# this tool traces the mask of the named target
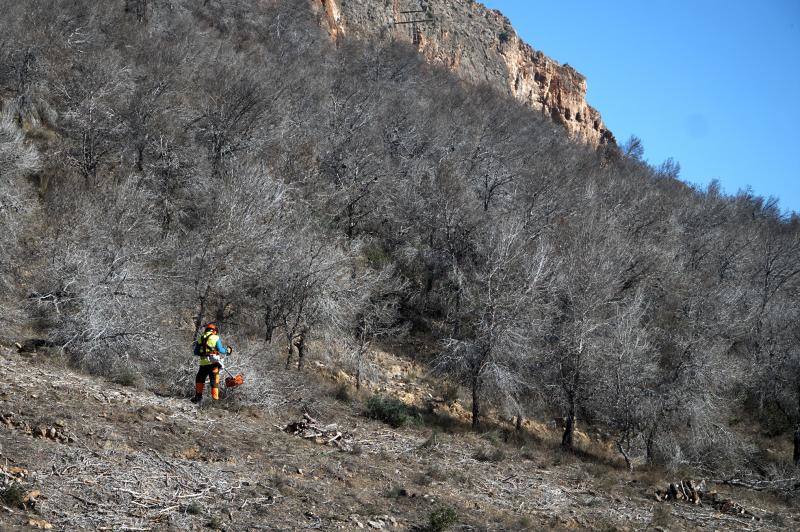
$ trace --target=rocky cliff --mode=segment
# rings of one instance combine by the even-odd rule
[[[504,15],[471,0],[316,0],[323,14],[325,23],[334,39],[347,35],[370,39],[394,39],[412,43],[430,61],[451,69],[469,82],[488,83],[526,103],[561,124],[575,137],[595,146],[615,142],[612,133],[606,128],[598,111],[586,103],[586,79],[572,67],[560,64],[522,41]]]

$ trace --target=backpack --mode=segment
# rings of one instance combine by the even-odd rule
[[[208,331],[203,333],[199,339],[195,342],[194,347],[193,355],[201,357],[207,356],[213,352],[212,348],[208,347],[207,343],[208,339],[213,333],[212,331]]]

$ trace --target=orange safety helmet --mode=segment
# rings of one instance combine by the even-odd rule
[[[212,323],[210,323],[206,325],[205,330],[208,331],[213,331],[216,333],[218,332],[218,328],[216,324]]]

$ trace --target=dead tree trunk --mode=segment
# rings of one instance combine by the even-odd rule
[[[574,449],[574,433],[576,420],[575,411],[575,401],[574,396],[570,396],[569,401],[569,408],[568,415],[566,419],[564,432],[562,438],[561,446],[563,450],[572,452]]]
[[[290,369],[293,352],[294,347],[293,336],[292,334],[287,332],[286,337],[287,356],[286,361],[286,370]]]
[[[477,430],[479,427],[479,423],[480,407],[479,396],[480,380],[478,376],[473,376],[471,384],[472,398],[472,426],[473,430]]]
[[[621,439],[616,442],[617,443],[617,447],[624,460],[629,471],[632,473],[634,469],[633,464],[628,452],[626,451],[625,446]]]
[[[205,316],[206,310],[206,301],[208,297],[209,292],[209,288],[207,285],[205,292],[198,297],[198,311],[196,315],[194,320],[195,330],[195,336],[198,335],[203,325],[203,321]]]
[[[265,328],[264,335],[265,342],[270,343],[272,342],[272,338],[275,327],[272,316],[272,306],[266,306],[263,317],[264,325]]]
[[[798,411],[798,419],[796,423],[795,428],[793,442],[793,462],[795,466],[800,466],[800,384],[797,389]]]
[[[149,0],[126,0],[125,5],[125,12],[131,13],[133,15],[137,18],[138,22],[144,22],[147,18],[148,6]]]
[[[297,369],[299,370],[303,369],[305,358],[305,345],[304,334],[302,333],[296,337],[295,342],[295,346],[297,347],[298,355],[298,360]]]
[[[647,430],[645,439],[646,459],[647,464],[653,465],[655,459],[655,449],[656,439],[658,432],[659,427],[657,422],[653,422],[651,426]],[[658,413],[660,415],[664,412],[663,411]]]

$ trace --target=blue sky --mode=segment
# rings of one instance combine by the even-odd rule
[[[731,194],[749,186],[757,195],[778,197],[783,211],[800,210],[800,0],[647,0],[615,0],[607,3],[588,0],[537,1],[533,0],[482,0],[485,5],[503,11],[525,42],[558,61],[572,65],[587,77],[589,103],[600,111],[608,127],[622,143],[632,134],[642,138],[646,159],[656,165],[671,156],[682,165],[681,179],[701,185],[718,178],[725,192]]]

